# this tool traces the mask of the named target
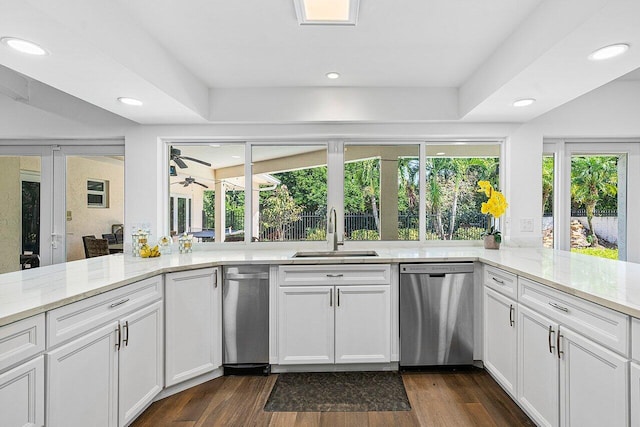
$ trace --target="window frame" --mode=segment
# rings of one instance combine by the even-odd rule
[[[89,178],[87,181],[87,208],[109,208],[109,181],[101,179]],[[89,184],[90,182],[97,183],[101,183],[103,187],[103,190],[89,190]],[[90,195],[102,197],[102,202],[98,203],[92,203],[88,200]]]

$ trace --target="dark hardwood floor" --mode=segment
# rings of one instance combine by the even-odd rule
[[[403,380],[412,407],[412,411],[380,412],[264,412],[263,408],[277,377],[275,374],[267,377],[255,376],[230,376],[218,378],[152,404],[134,423],[133,427],[169,426],[173,427],[246,426],[423,426],[535,426],[532,422],[484,370],[448,372],[417,372],[403,373]]]

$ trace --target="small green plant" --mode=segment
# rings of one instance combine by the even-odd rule
[[[373,230],[359,229],[361,230],[353,230],[350,235],[350,240],[360,240],[364,241],[373,240],[380,240],[379,235],[377,231]]]
[[[618,249],[610,249],[602,247],[595,247],[593,248],[572,248],[570,252],[580,253],[588,255],[593,256],[610,259],[618,259]]]
[[[319,228],[315,229],[310,229],[307,234],[307,240],[314,241],[323,241],[327,239],[326,234],[326,229],[322,228]]]
[[[406,228],[404,229],[400,229],[398,230],[398,234],[399,240],[418,240],[419,238],[419,230],[417,229],[410,228]]]

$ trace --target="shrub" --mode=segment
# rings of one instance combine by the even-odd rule
[[[362,229],[360,230],[353,230],[350,235],[350,240],[379,240],[379,235],[377,231],[375,230],[370,230]]]
[[[326,233],[326,229],[322,228],[318,228],[316,229],[312,229],[308,231],[306,240],[315,241],[323,241],[327,239]]]

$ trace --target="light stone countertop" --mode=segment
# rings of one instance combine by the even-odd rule
[[[9,273],[0,275],[0,326],[37,314],[156,275],[171,272],[225,265],[253,263],[260,264],[341,264],[434,262],[453,261],[479,261],[508,271],[632,316],[640,318],[640,264],[615,261],[550,249],[516,248],[503,247],[499,250],[485,250],[480,247],[453,246],[449,247],[434,247],[377,249],[379,257],[347,258],[305,258],[291,259],[294,249],[284,250],[244,249],[204,251],[197,251],[190,254],[166,254],[158,258],[138,258],[124,253]]]

